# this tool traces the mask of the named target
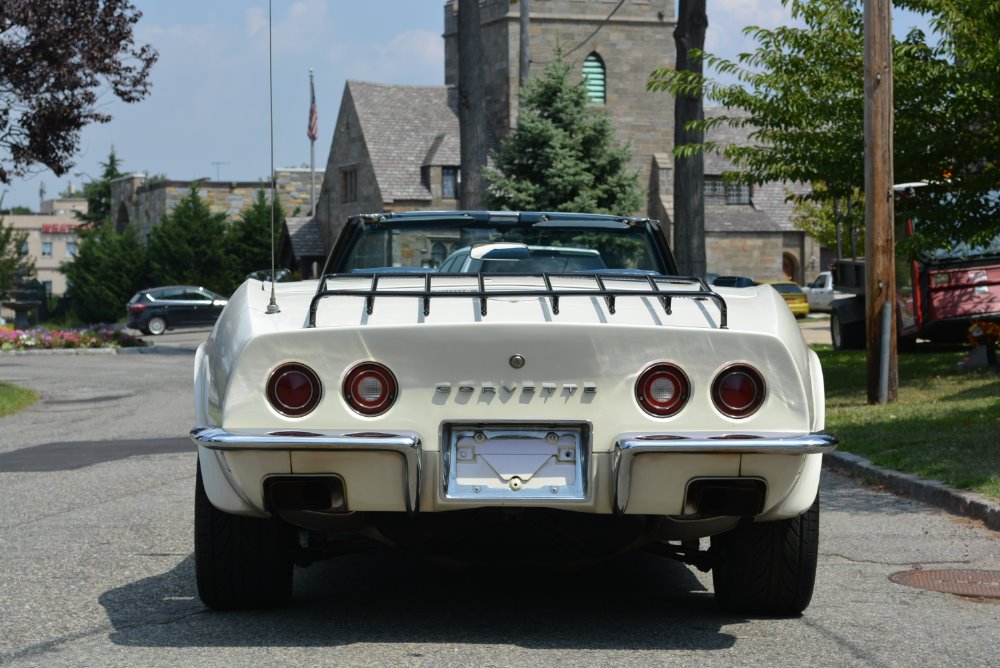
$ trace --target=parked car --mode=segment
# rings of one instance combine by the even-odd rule
[[[545,569],[559,573],[558,557],[599,559],[642,547],[712,572],[716,597],[723,608],[758,614],[796,614],[811,600],[817,562],[820,460],[838,441],[824,430],[823,372],[783,300],[769,286],[712,289],[700,279],[680,276],[659,222],[593,214],[459,211],[386,213],[352,217],[345,223],[319,280],[275,284],[274,297],[250,280],[235,292],[208,340],[196,351],[194,375],[195,426],[190,433],[198,449],[195,497],[195,571],[199,596],[208,606],[225,609],[280,604],[292,596],[293,566],[373,547],[395,546],[426,555],[502,562],[545,550]],[[464,250],[458,260],[506,263],[503,273],[458,273],[421,266],[441,239]],[[591,269],[559,272],[537,267],[537,248],[558,258],[585,258]]]
[[[810,311],[810,307],[806,295],[798,284],[788,281],[776,281],[772,282],[768,282],[783,298],[791,311],[797,318],[802,318],[808,315]]]
[[[203,287],[186,285],[156,287],[141,290],[133,295],[126,307],[127,313],[127,327],[140,330],[146,334],[159,335],[169,329],[210,325],[215,323],[228,301],[225,297]]]
[[[743,288],[756,286],[758,283],[749,277],[730,275],[724,275],[720,276],[717,276],[713,279],[711,284],[714,286]]]
[[[826,271],[819,273],[813,281],[802,288],[806,295],[810,311],[827,312],[831,311],[831,303],[836,299],[848,298],[852,294],[838,291],[835,287],[832,272]]]
[[[560,273],[578,271],[594,271],[606,268],[599,251],[594,249],[561,247],[529,246],[523,243],[497,242],[485,242],[480,244],[459,249],[443,261],[437,270],[442,273]]]
[[[271,269],[262,269],[247,273],[246,279],[253,279],[261,281],[270,281]],[[274,273],[277,282],[286,282],[292,280],[292,272],[286,268],[277,268]]]

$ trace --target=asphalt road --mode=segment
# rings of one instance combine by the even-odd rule
[[[194,419],[189,394],[194,347],[207,331],[167,334],[156,341],[166,354],[0,357],[0,377],[41,390],[44,400],[24,412],[0,420],[0,666],[432,665],[441,666],[691,665],[988,666],[1000,655],[1000,602],[924,591],[892,583],[887,577],[902,570],[942,568],[1000,570],[1000,535],[910,500],[866,488],[829,472],[824,472],[819,574],[813,603],[801,618],[753,619],[718,612],[712,599],[710,577],[656,556],[638,554],[583,570],[563,572],[557,563],[526,569],[467,570],[425,561],[406,552],[365,553],[297,569],[295,600],[282,610],[216,614],[196,598],[192,562],[193,449],[184,436]]]

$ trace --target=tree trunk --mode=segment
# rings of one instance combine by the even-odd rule
[[[487,125],[485,109],[485,90],[482,63],[481,32],[479,0],[459,0],[458,33],[458,93],[461,153],[460,178],[460,207],[464,209],[483,209],[482,171],[487,159]]]
[[[700,151],[688,157],[674,158],[674,250],[681,274],[704,277],[706,273],[704,210],[704,155]],[[706,0],[679,0],[678,22],[674,34],[676,46],[676,70],[702,73],[703,65],[701,59],[693,63],[689,56],[690,49],[703,49],[707,25]],[[703,131],[686,129],[686,123],[703,119],[703,105],[701,95],[676,97],[674,139],[675,147],[703,143]]]
[[[523,88],[527,81],[529,75],[530,63],[530,36],[529,32],[530,24],[530,0],[520,0],[520,14],[519,19],[520,31],[519,54],[519,87]]]

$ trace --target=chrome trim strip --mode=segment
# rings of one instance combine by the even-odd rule
[[[205,426],[195,426],[189,434],[196,445],[217,451],[320,451],[326,450],[344,452],[394,452],[402,458],[404,465],[404,495],[407,512],[415,512],[419,507],[422,460],[421,442],[419,435],[413,432],[389,433],[360,433],[356,430],[314,432],[310,431],[275,431],[253,434],[240,434],[229,432],[217,427]]]
[[[632,466],[636,456],[650,453],[673,454],[774,454],[801,455],[822,453],[834,450],[840,442],[836,436],[828,432],[823,431],[797,436],[766,435],[757,436],[718,434],[647,434],[637,433],[623,434],[616,439],[612,463],[613,486],[614,492],[613,509],[616,514],[623,514],[627,507],[630,493]]]

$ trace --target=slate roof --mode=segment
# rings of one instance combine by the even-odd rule
[[[293,256],[298,259],[305,257],[322,257],[326,255],[318,223],[315,218],[307,217],[287,217],[285,222],[291,242]]]
[[[361,81],[347,81],[349,90],[384,201],[407,200],[431,200],[431,193],[421,182],[421,166],[426,164],[459,165],[459,126],[457,114],[457,99],[453,90],[445,86],[416,86],[374,83]]]
[[[748,136],[753,129],[748,127],[736,128],[723,124],[713,128],[706,134],[705,141],[711,141],[723,146],[734,144],[746,145],[750,142]],[[715,152],[706,152],[704,158],[704,174],[709,175],[720,175],[726,171],[730,171],[734,168],[731,162]],[[729,109],[722,107],[705,107],[704,112],[705,118],[718,117],[724,115],[732,117],[743,117],[747,115],[745,111]]]
[[[809,189],[804,186],[786,183],[769,183],[754,187],[750,205],[705,204],[705,228],[707,232],[792,232],[797,230],[790,219],[794,206],[785,202],[788,191],[803,192]],[[719,125],[706,134],[706,140],[715,142],[721,145],[740,144],[750,144],[749,134],[753,131],[751,127],[734,128],[728,125]],[[720,155],[706,152],[704,162],[704,174],[712,176],[717,176],[733,169],[732,163]],[[704,112],[706,119],[722,115],[743,117],[747,115],[745,111],[716,107],[706,107]]]

